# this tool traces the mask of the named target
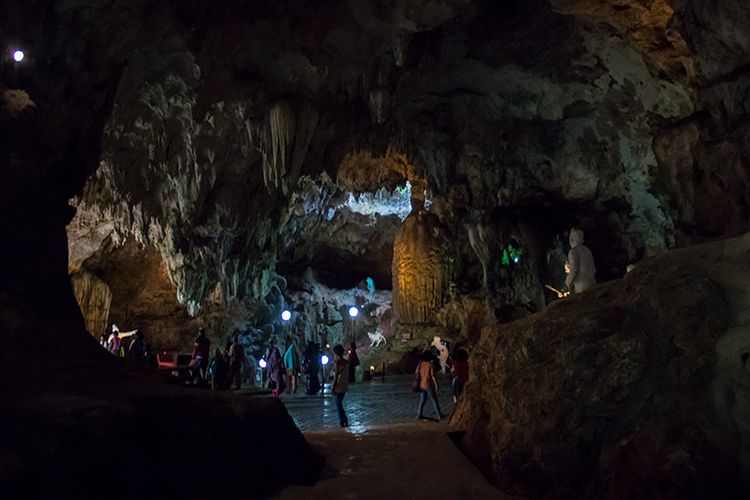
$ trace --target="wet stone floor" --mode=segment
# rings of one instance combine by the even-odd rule
[[[350,425],[350,431],[357,432],[369,428],[401,423],[415,422],[420,395],[411,391],[412,375],[393,375],[349,385],[349,389],[344,399],[344,406]],[[295,394],[284,393],[281,398],[299,429],[305,432],[338,428],[339,424],[334,397],[328,382],[323,395],[307,396],[302,385]],[[453,400],[449,377],[438,377],[438,396],[441,411],[449,416],[453,409]],[[435,418],[435,412],[429,398],[425,405],[423,415],[428,418]]]

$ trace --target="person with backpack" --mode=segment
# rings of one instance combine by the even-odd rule
[[[420,402],[419,402],[417,419],[424,419],[423,409],[429,395],[432,402],[436,415],[436,419],[439,423],[441,418],[447,416],[441,413],[437,395],[438,385],[435,376],[435,372],[433,362],[434,356],[428,351],[424,351],[420,358],[420,362],[415,371],[415,376],[419,375]]]
[[[287,347],[283,359],[284,366],[286,370],[287,381],[287,385],[290,393],[296,393],[297,389],[297,377],[300,367],[299,356],[297,352],[295,344],[292,340],[291,336],[287,335],[286,339]]]

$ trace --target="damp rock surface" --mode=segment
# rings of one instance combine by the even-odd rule
[[[698,498],[720,494],[731,499],[747,490],[747,428],[742,422],[747,418],[750,372],[745,353],[750,349],[750,326],[747,318],[750,235],[675,251],[639,263],[625,278],[606,283],[550,306],[545,311],[509,324],[486,328],[471,352],[471,378],[452,423],[469,430],[461,445],[503,489],[536,497],[583,498],[623,498],[628,496]]]

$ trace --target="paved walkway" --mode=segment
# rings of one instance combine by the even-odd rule
[[[384,382],[381,378],[351,385],[344,399],[344,406],[349,420],[351,432],[363,432],[369,428],[415,421],[420,394],[411,392],[412,375],[394,375],[386,377]],[[281,398],[298,427],[304,432],[340,428],[333,395],[330,389],[330,384],[326,384],[324,395],[311,396],[305,395],[303,389],[299,389],[297,394],[284,394]],[[449,378],[438,378],[439,389],[438,396],[442,413],[449,415],[453,409],[453,401]],[[431,418],[436,416],[429,398],[424,409],[424,416]]]
[[[319,499],[442,499],[502,499],[509,498],[493,487],[450,439],[449,433],[456,430],[449,427],[445,418],[439,423],[428,420],[416,421],[419,394],[411,392],[412,375],[399,375],[351,385],[344,402],[350,424],[346,429],[340,429],[333,395],[328,384],[323,395],[308,396],[303,393],[282,395],[282,401],[310,444],[325,456],[326,466],[321,478],[314,486],[290,486],[279,492],[278,499]],[[449,415],[453,409],[451,388],[448,378],[438,378],[441,411]],[[434,417],[434,410],[429,399],[423,412],[426,417]]]

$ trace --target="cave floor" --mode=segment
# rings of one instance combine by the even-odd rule
[[[326,462],[321,479],[313,486],[290,486],[283,489],[276,498],[283,499],[430,499],[498,499],[511,498],[490,485],[480,472],[453,443],[448,433],[454,430],[446,424],[427,421],[395,424],[382,427],[370,427],[362,431],[354,431],[341,429],[305,432],[305,438],[314,448],[324,455]]]
[[[349,390],[344,399],[344,405],[350,424],[350,432],[363,432],[372,427],[389,425],[399,423],[410,423],[415,421],[419,396],[411,391],[412,375],[391,375],[373,380],[349,385]],[[326,384],[323,395],[313,396],[305,395],[302,387],[294,394],[284,393],[281,398],[296,425],[304,432],[338,428],[338,418],[335,406],[335,401],[330,389],[330,384]],[[438,376],[440,409],[443,413],[449,415],[453,409],[450,378]],[[435,415],[429,399],[424,408],[424,415],[429,418]]]
[[[457,430],[447,425],[447,418],[440,423],[430,420],[415,420],[419,395],[411,392],[411,375],[395,375],[350,385],[344,403],[351,426],[346,429],[339,428],[334,401],[328,384],[322,396],[307,396],[301,390],[296,394],[283,394],[282,400],[309,443],[325,457],[326,465],[320,481],[315,486],[290,486],[281,491],[279,498],[286,499],[306,498],[391,499],[489,499],[506,497],[491,485],[454,444],[448,434]],[[449,415],[453,409],[450,381],[446,376],[438,379],[441,410]],[[423,413],[427,418],[435,415],[429,400]]]

